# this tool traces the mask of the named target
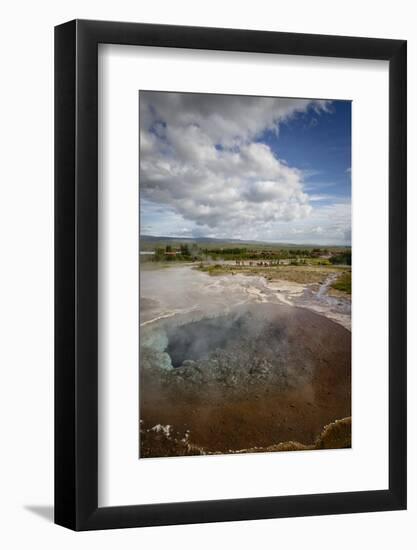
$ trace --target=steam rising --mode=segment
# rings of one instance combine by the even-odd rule
[[[304,285],[291,283],[276,286],[257,276],[234,275],[213,277],[185,266],[141,272],[141,294],[146,297],[141,306],[140,361],[141,456],[177,456],[183,454],[201,454],[267,446],[282,441],[296,440],[312,444],[325,423],[350,415],[350,333],[343,327],[307,309],[312,299]],[[321,306],[329,315],[336,306],[329,301],[325,288],[317,300],[324,299]],[[293,307],[297,302],[304,307]]]

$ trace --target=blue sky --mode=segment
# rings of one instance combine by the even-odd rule
[[[140,123],[141,139],[140,158],[141,234],[183,237],[203,236],[216,238],[338,245],[350,244],[351,224],[351,102],[345,101],[310,100],[154,92],[140,92]]]
[[[265,131],[259,136],[258,140],[269,145],[276,155],[286,160],[288,164],[295,166],[305,171],[306,190],[317,195],[329,195],[333,198],[327,200],[328,205],[333,199],[340,198],[350,200],[351,194],[351,101],[333,101],[328,112],[324,112],[318,116],[311,110],[295,117],[287,123],[283,123],[280,127],[279,135],[271,131]]]

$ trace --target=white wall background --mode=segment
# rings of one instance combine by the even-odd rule
[[[239,547],[243,549],[266,545],[297,548],[350,549],[371,544],[375,548],[413,548],[417,540],[417,500],[416,481],[417,437],[416,360],[417,296],[414,282],[417,277],[416,155],[417,139],[416,97],[417,93],[417,39],[413,3],[406,0],[370,2],[353,0],[339,4],[331,0],[270,2],[266,0],[230,2],[211,0],[207,2],[158,0],[141,3],[129,0],[39,0],[35,2],[16,0],[3,6],[1,32],[0,138],[1,142],[0,181],[0,404],[0,544],[7,549],[31,547],[48,549],[89,548],[93,545],[102,548],[162,548],[169,545],[170,549]],[[299,32],[401,38],[408,40],[409,66],[409,281],[409,449],[409,511],[402,512],[244,522],[224,524],[166,527],[76,534],[52,524],[53,474],[53,109],[53,26],[75,17],[80,18],[261,29]]]

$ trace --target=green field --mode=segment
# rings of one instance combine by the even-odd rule
[[[245,265],[238,266],[227,264],[201,264],[195,268],[207,273],[212,276],[231,275],[239,274],[265,277],[269,281],[284,281],[293,282],[301,284],[319,284],[324,283],[328,276],[335,273],[341,273],[338,281],[344,278],[346,273],[350,278],[350,272],[347,272],[345,267],[333,265],[323,265],[305,264],[296,266],[292,265],[251,266]]]
[[[342,274],[332,286],[333,289],[344,292],[350,294],[351,294],[351,273],[352,272],[348,271]]]
[[[162,237],[141,236],[140,241],[141,261],[150,262],[230,261],[274,262],[278,263],[282,260],[288,260],[293,265],[349,265],[351,260],[351,247],[341,246],[300,245],[281,243],[270,243],[250,241],[246,242],[237,240],[229,241],[222,241],[218,239],[203,238],[199,239],[185,239]]]

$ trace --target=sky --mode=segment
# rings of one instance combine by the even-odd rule
[[[140,91],[140,222],[142,235],[252,240],[300,244],[351,245],[351,101],[340,101]]]

